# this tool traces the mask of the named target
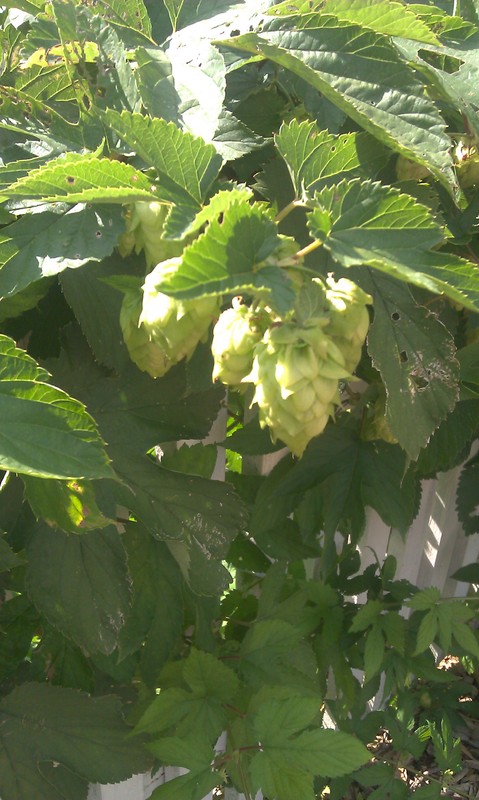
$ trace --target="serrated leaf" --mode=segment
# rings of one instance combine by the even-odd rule
[[[139,650],[140,654],[140,669],[143,678],[148,685],[155,686],[161,669],[173,652],[182,632],[184,612],[183,584],[179,568],[163,542],[156,541],[148,532],[137,523],[129,523],[122,538],[127,555],[129,573],[131,577],[133,594],[131,601],[131,607],[119,636],[119,657],[122,659]]]
[[[214,788],[222,782],[221,776],[212,770],[212,763],[215,755],[212,747],[196,735],[191,735],[180,739],[176,737],[165,737],[151,744],[149,749],[164,763],[190,768],[190,773],[166,782],[151,794],[152,800],[201,800]]]
[[[250,202],[253,198],[253,192],[248,186],[233,186],[230,188],[221,190],[214,194],[198,213],[195,218],[189,229],[190,234],[198,232],[209,223],[217,219],[227,211],[230,207]]]
[[[370,600],[359,608],[359,609],[355,614],[350,629],[351,632],[358,632],[366,630],[370,626],[375,627],[383,609],[383,605],[380,600]]]
[[[157,198],[174,204],[178,207],[172,211],[165,227],[164,236],[172,238],[183,238],[196,214],[200,209],[202,201],[220,169],[222,162],[213,145],[207,144],[200,138],[181,131],[173,124],[161,119],[152,119],[125,111],[120,114],[110,109],[101,116],[105,124],[111,128],[119,137],[141,157],[148,167],[152,167],[157,171],[159,183],[156,194]]]
[[[168,122],[172,122],[179,127],[180,119],[179,109],[180,99],[174,85],[171,62],[164,50],[158,47],[151,47],[145,48],[141,47],[134,51],[138,65],[135,75],[144,107],[153,118],[161,118]]]
[[[29,593],[36,605],[51,623],[88,652],[111,653],[116,646],[119,634],[129,609],[130,595],[124,552],[118,533],[114,527],[81,536],[68,535],[41,523],[34,531],[27,546],[29,560],[26,579]]]
[[[94,421],[82,404],[62,391],[44,382],[47,373],[39,368],[36,375],[34,362],[17,349],[8,337],[0,336],[0,414],[2,421],[2,430],[0,434],[0,466],[4,469],[35,476],[62,479],[112,477],[112,472]]]
[[[435,587],[429,587],[415,593],[411,599],[407,601],[407,605],[415,610],[428,610],[433,608],[440,599],[441,597],[440,591]]]
[[[366,636],[364,656],[364,679],[365,683],[372,679],[380,670],[384,659],[385,651],[385,639],[380,623],[372,627]]]
[[[466,464],[460,476],[456,502],[459,519],[463,526],[467,536],[479,532],[479,509],[477,488],[479,475],[479,461],[476,457]]]
[[[232,161],[240,158],[264,146],[266,141],[263,137],[253,132],[248,126],[238,119],[230,112],[223,107],[219,116],[216,130],[212,142],[219,153],[225,161]]]
[[[2,192],[4,197],[33,198],[42,198],[43,202],[96,203],[125,203],[143,200],[149,201],[157,199],[155,187],[147,176],[129,164],[106,158],[99,158],[91,154],[84,155],[70,154],[67,159],[61,158],[49,162],[19,179]]]
[[[94,487],[91,482],[78,480],[68,481],[48,480],[24,475],[23,480],[25,486],[27,499],[37,519],[43,518],[50,526],[58,528],[66,532],[82,534],[92,530],[101,529],[113,522],[102,514],[97,504]]]
[[[256,55],[260,54],[302,78],[381,141],[428,166],[445,185],[456,183],[451,169],[450,142],[445,132],[445,125],[435,105],[426,95],[422,83],[385,36],[326,14],[293,14],[283,17],[277,17],[266,24],[259,35],[253,33],[226,40],[225,45]]]
[[[459,645],[468,653],[474,656],[476,659],[479,658],[479,641],[470,627],[462,622],[455,622],[452,631],[453,636]]]
[[[151,37],[151,24],[147,9],[143,0],[129,0],[125,4],[125,0],[97,0],[96,7],[97,11],[104,9],[102,15],[112,23],[119,26],[131,28],[140,32],[146,36]]]
[[[66,269],[75,269],[91,261],[100,261],[112,252],[125,226],[121,208],[109,205],[93,208],[77,205],[72,208],[62,207],[36,214],[28,214],[1,230],[0,239],[0,296],[7,297],[16,293],[42,278],[58,274]]]
[[[49,779],[39,771],[37,765],[41,761],[57,762],[92,782],[110,783],[124,780],[134,773],[144,771],[150,762],[142,747],[127,737],[128,729],[122,719],[120,702],[112,697],[92,698],[83,693],[61,687],[27,683],[19,687],[1,700],[0,707],[0,791],[3,797],[13,800],[22,800],[33,796],[39,800],[65,800],[57,785],[55,795]]]
[[[173,84],[179,98],[178,111],[185,129],[195,136],[201,136],[207,143],[212,140],[217,129],[223,105],[226,85],[226,67],[222,54],[206,40],[198,38],[184,42],[173,37],[167,53],[171,63]]]
[[[239,687],[239,682],[237,676],[232,670],[211,654],[192,648],[183,668],[183,677],[193,693],[197,696],[206,696],[216,698],[225,703],[235,695]]]
[[[413,655],[418,655],[426,650],[433,642],[438,632],[438,616],[435,608],[433,608],[425,614],[420,623],[417,635],[416,648]]]
[[[406,457],[399,447],[381,441],[367,442],[361,440],[356,422],[347,420],[342,426],[334,425],[328,426],[322,434],[311,442],[303,456],[277,488],[277,494],[302,491],[320,484],[324,486],[324,505],[323,510],[326,528],[332,531],[336,530],[341,520],[348,520],[356,536],[363,530],[365,508],[368,504],[375,509],[386,523],[405,532],[409,527],[418,510],[418,486],[416,478],[410,473],[405,475]]]
[[[479,400],[465,400],[457,403],[454,409],[439,426],[432,436],[427,447],[420,453],[416,466],[423,477],[430,477],[439,472],[444,472],[451,469],[464,460],[464,450],[475,437],[479,427]]]
[[[173,275],[160,284],[160,290],[175,297],[185,299],[228,293],[252,292],[268,297],[277,310],[284,313],[290,309],[294,301],[295,295],[292,285],[282,269],[273,264],[269,264],[267,259],[280,244],[276,225],[260,206],[239,202],[227,208],[221,220],[212,221],[204,234],[197,239],[183,251],[181,263]]]
[[[475,265],[453,255],[430,250],[442,242],[445,234],[428,209],[397,189],[373,182],[354,179],[323,190],[316,194],[314,203],[318,207],[308,216],[308,226],[312,235],[328,249],[333,257],[346,267],[364,264],[387,273],[393,277],[439,294],[445,294],[460,303],[474,310],[479,310],[479,278]]]
[[[221,442],[221,446],[243,455],[260,455],[275,452],[282,448],[281,443],[273,444],[268,430],[260,427],[257,416],[256,416],[241,428],[233,432],[234,433]]]
[[[325,13],[330,13],[341,19],[345,19],[371,28],[376,31],[387,35],[401,37],[439,45],[439,41],[432,31],[414,11],[401,3],[388,0],[326,0],[322,8]]]
[[[24,563],[24,559],[12,550],[5,540],[1,532],[0,533],[0,574]]]
[[[365,287],[374,294],[374,320],[368,333],[368,349],[373,365],[380,373],[386,389],[386,416],[391,432],[413,461],[418,458],[421,449],[427,445],[433,432],[454,407],[459,394],[459,365],[455,357],[455,346],[453,337],[442,323],[424,307],[417,305],[407,287],[396,281],[382,276],[377,276],[370,271]]]
[[[387,151],[381,147],[375,139],[366,133],[353,133],[336,136],[318,128],[315,122],[298,122],[294,120],[287,125],[283,124],[275,140],[278,150],[288,167],[295,191],[297,200],[313,196],[315,191],[337,182],[347,174],[351,177],[369,176],[387,162]]]

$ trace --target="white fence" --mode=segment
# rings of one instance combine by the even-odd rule
[[[394,555],[398,563],[396,579],[406,579],[421,588],[434,585],[446,596],[464,596],[468,589],[468,584],[451,580],[450,575],[463,565],[476,561],[479,556],[479,536],[466,537],[459,522],[455,507],[456,490],[461,466],[449,472],[440,474],[437,479],[424,481],[420,510],[406,537],[402,537],[397,531],[386,526],[375,512],[369,511],[366,532],[359,544],[363,567],[378,560],[382,562],[387,555]],[[90,788],[88,800],[147,800],[156,788],[186,771],[169,767],[160,770],[153,778],[148,775],[137,775],[120,784],[104,786],[95,785]],[[257,461],[258,472],[267,475],[278,459],[278,454],[263,457]],[[224,440],[224,420],[219,419],[211,431],[208,442]],[[224,478],[224,453],[220,451],[214,475],[216,479]],[[244,796],[231,789],[225,789],[224,800],[244,800]],[[213,791],[203,800],[216,800]],[[261,800],[260,794],[254,800]]]

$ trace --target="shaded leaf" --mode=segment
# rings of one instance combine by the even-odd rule
[[[474,533],[479,533],[479,507],[477,485],[478,487],[479,469],[479,459],[476,457],[468,462],[465,466],[460,476],[457,494],[457,509],[459,518],[464,528],[466,535],[470,535]]]
[[[453,337],[442,323],[424,307],[417,305],[406,286],[383,276],[375,276],[372,270],[363,286],[374,294],[374,320],[368,333],[368,349],[374,366],[380,373],[386,389],[386,418],[392,433],[413,460],[417,459],[421,449],[427,445],[433,432],[453,408],[458,397],[459,385],[459,365],[455,358],[455,346]]]
[[[116,646],[119,634],[129,609],[130,595],[124,552],[119,536],[114,527],[81,536],[72,536],[50,528],[44,524],[35,529],[27,546],[29,561],[26,578],[28,591],[35,604],[52,624],[88,652],[111,653]]]
[[[119,701],[114,697],[94,698],[71,689],[40,684],[26,683],[16,689],[0,701],[0,789],[2,796],[11,800],[22,800],[33,796],[39,800],[64,800],[65,796],[57,783],[55,795],[50,780],[51,774],[48,768],[44,774],[38,769],[38,762],[54,761],[92,782],[116,782],[128,778],[131,774],[144,771],[150,761],[142,747],[127,737],[128,729],[123,720]]]
[[[100,261],[111,253],[125,227],[121,209],[114,206],[107,206],[94,209],[79,204],[70,209],[63,207],[36,214],[28,214],[2,230],[0,236],[0,295],[7,296],[15,294],[39,279],[57,274],[66,269],[79,267],[90,261]]]

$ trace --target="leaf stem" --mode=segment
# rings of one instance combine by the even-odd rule
[[[278,213],[275,218],[275,220],[278,224],[280,222],[299,205],[300,205],[299,201],[295,199],[289,203],[282,209]]]
[[[318,240],[315,240],[308,245],[300,250],[295,254],[295,258],[298,259],[302,258],[322,245],[322,242]]]

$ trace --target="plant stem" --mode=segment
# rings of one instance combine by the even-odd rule
[[[295,254],[295,259],[299,259],[312,252],[323,244],[319,240],[315,240]]]
[[[299,201],[294,200],[289,203],[281,210],[278,213],[275,218],[275,220],[278,224],[280,222],[299,205]]]

